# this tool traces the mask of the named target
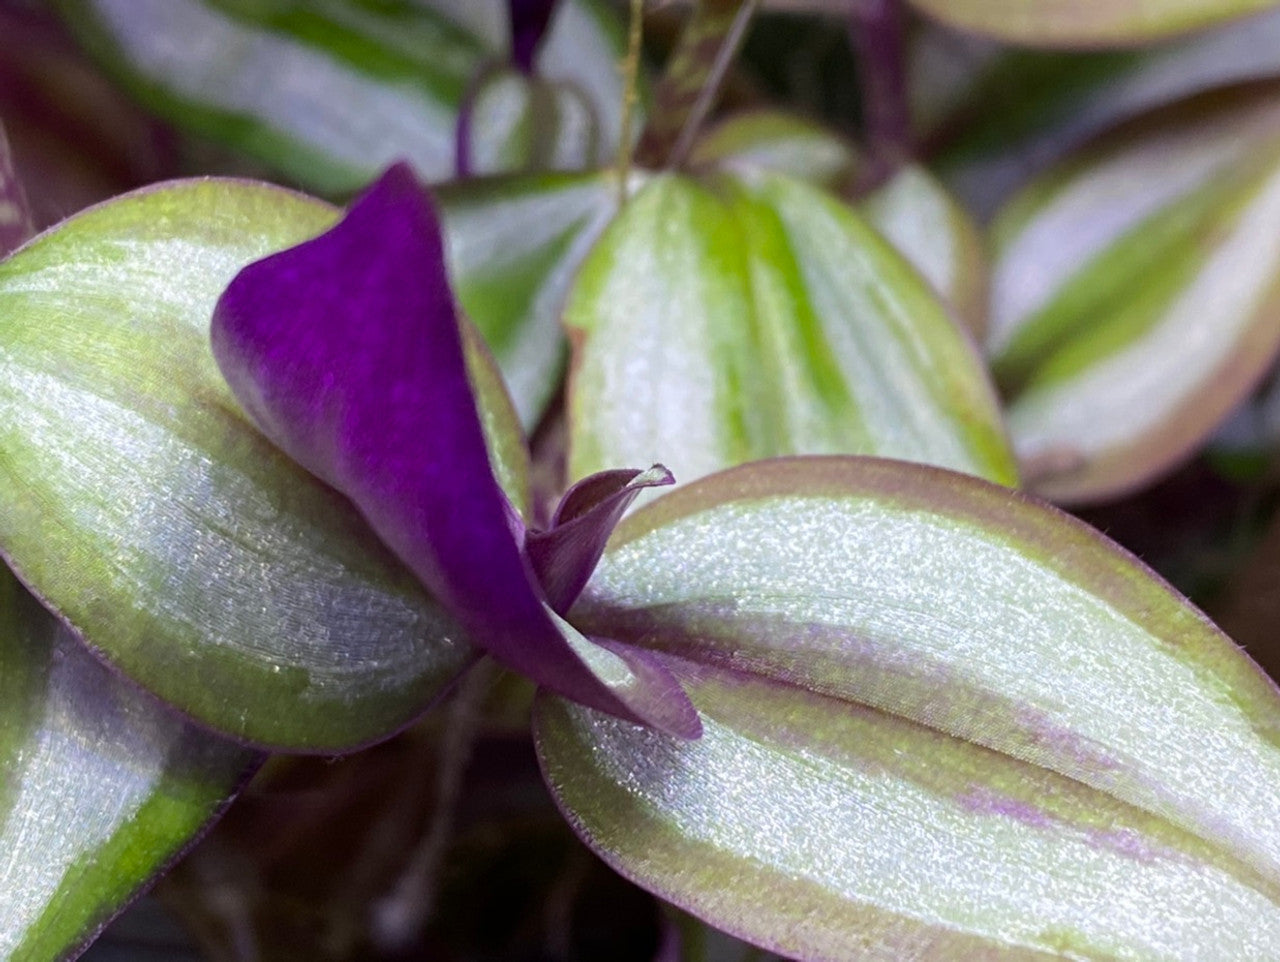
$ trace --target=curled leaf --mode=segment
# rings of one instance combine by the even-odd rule
[[[296,461],[349,497],[377,534],[465,627],[471,640],[499,660],[542,685],[599,708],[635,719],[668,719],[669,683],[650,690],[637,672],[558,622],[547,608],[520,545],[523,529],[495,479],[464,355],[462,335],[445,269],[443,243],[435,213],[407,165],[396,165],[355,202],[339,225],[317,238],[241,270],[218,301],[213,323],[213,352],[233,391],[260,427]]]
[[[526,538],[525,550],[549,604],[558,614],[564,614],[582,590],[603,553],[607,540],[624,513],[644,488],[674,484],[675,478],[663,466],[656,465],[646,471],[616,470],[597,474],[578,482],[564,495],[555,512],[550,530],[543,532],[530,532]]]

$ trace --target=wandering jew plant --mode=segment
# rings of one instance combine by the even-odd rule
[[[919,74],[955,38],[887,3],[858,5],[851,16],[865,118],[862,145],[777,105],[705,119],[757,3],[705,0],[694,11],[634,133],[617,59],[638,70],[638,18],[627,49],[612,10],[592,0],[500,4],[57,0],[72,30],[152,111],[318,190],[342,194],[403,155],[343,207],[247,178],[175,179],[116,196],[33,236],[42,179],[20,182],[1,133],[0,365],[0,961],[74,959],[153,881],[216,958],[679,959],[1010,959],[1254,960],[1280,958],[1280,689],[1239,647],[1142,560],[1044,499],[1085,506],[1146,486],[1208,444],[1251,494],[1233,533],[1259,527],[1274,502],[1272,459],[1276,384],[1253,393],[1280,350],[1280,89],[1240,71],[1280,72],[1274,52],[1240,64],[1238,39],[1280,30],[1276,15],[1124,56],[996,51],[950,73],[946,92]],[[1113,4],[1107,10],[1036,0],[993,20],[989,3],[917,4],[967,28],[1041,44],[1138,42],[1250,9],[1251,2]],[[1219,609],[1253,639],[1275,631],[1237,597]],[[1007,178],[1053,144],[1065,155],[1012,190]],[[1031,105],[990,117],[977,107],[1006,86]],[[1280,566],[1265,554],[1247,570],[1265,597]],[[192,40],[212,37],[241,52],[230,67]],[[322,103],[289,79],[288,65],[324,82]],[[54,82],[24,66],[23,91]],[[0,1],[0,24],[30,24]],[[246,91],[246,68],[272,81]],[[1127,92],[1107,101],[1097,77]]]

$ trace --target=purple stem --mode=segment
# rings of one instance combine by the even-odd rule
[[[26,196],[16,172],[11,151],[4,129],[0,125],[0,257],[4,256],[35,234],[34,224]]]
[[[863,96],[865,131],[873,166],[870,179],[877,183],[893,172],[912,152],[910,115],[907,91],[904,18],[900,0],[855,0],[851,8],[849,27],[851,42],[856,54]]]
[[[512,59],[516,67],[527,76],[532,76],[538,50],[555,8],[555,0],[508,0],[512,40]]]
[[[745,36],[747,27],[760,0],[698,0],[654,92],[654,107],[650,121],[636,149],[637,160],[645,166],[675,168],[683,163],[716,99],[721,85]]]

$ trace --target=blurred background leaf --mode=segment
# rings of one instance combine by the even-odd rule
[[[505,111],[514,108],[524,118],[511,125],[473,124],[479,142],[469,144],[472,155],[484,158],[485,172],[540,163],[559,164],[596,163],[613,156],[619,135],[621,90],[614,63],[621,54],[621,29],[608,5],[597,0],[567,0],[559,8],[538,56],[539,79],[487,95],[472,88],[509,57],[505,4],[498,0],[476,2],[483,10],[405,0],[375,4],[341,0],[301,3],[290,0],[55,0],[67,24],[112,76],[145,106],[181,128],[243,152],[306,189],[335,197],[350,194],[395,159],[408,159],[426,181],[448,180],[456,171],[458,112],[475,97],[498,96]],[[541,98],[521,99],[534,90],[547,90],[573,114],[557,123],[547,118]],[[579,145],[565,153],[544,146],[547,138]],[[528,136],[510,139],[522,128]]]
[[[1004,207],[994,225],[996,254],[987,345],[998,381],[1006,393],[1011,436],[1030,485],[1047,496],[1070,502],[1096,501],[1130,491],[1189,456],[1248,394],[1269,368],[1280,341],[1280,311],[1275,298],[1280,259],[1280,102],[1274,84],[1259,84],[1201,95],[1142,118],[1096,142],[1036,180]]]
[[[1170,35],[1190,32],[1275,6],[1274,0],[1084,0],[910,0],[918,9],[958,29],[997,37],[1006,41],[1031,45],[1089,47],[1146,43]]]

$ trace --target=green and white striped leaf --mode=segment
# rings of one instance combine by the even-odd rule
[[[862,161],[856,146],[834,132],[802,117],[779,110],[760,109],[732,115],[709,129],[693,147],[689,163],[696,168],[718,169],[748,175],[764,172],[787,174],[837,192],[849,185]]]
[[[183,128],[247,152],[312,190],[338,195],[356,190],[394,160],[407,159],[426,180],[450,179],[455,169],[455,129],[460,105],[485,66],[505,58],[508,38],[477,34],[474,18],[457,21],[431,3],[397,2],[370,4],[346,0],[280,3],[254,0],[56,0],[65,20],[101,62],[148,107]],[[623,47],[612,12],[594,0],[564,2],[543,44],[539,66],[547,79],[569,84],[590,115],[577,119],[596,128],[597,161],[612,156],[620,128],[620,88],[614,64]],[[501,0],[490,0],[485,6],[505,8]]]
[[[198,721],[237,738],[273,747],[329,753],[385,736],[421,712],[475,656],[454,623],[377,540],[350,504],[284,456],[250,425],[224,384],[209,350],[209,319],[220,291],[244,264],[315,235],[335,220],[333,208],[296,194],[248,182],[205,180],[167,184],[91,209],[32,242],[0,266],[0,488],[7,492],[0,518],[0,548],[27,584],[113,665]],[[525,458],[513,411],[473,332],[472,372],[498,470],[515,504],[523,506]]]
[[[133,896],[179,855],[218,813],[259,760],[256,754],[196,728],[101,665],[0,566],[0,799],[0,959],[26,962],[73,957]]]
[[[1127,50],[1051,51],[1008,48],[977,37],[960,38],[952,31],[936,28],[919,30],[911,48],[911,88],[919,138],[931,144],[930,165],[976,214],[985,218],[1017,188],[1089,137],[1140,114],[1206,90],[1250,80],[1280,75],[1280,12],[1275,10],[1171,41]]]
[[[1217,23],[1275,7],[1275,0],[1082,0],[909,0],[918,10],[955,28],[991,36],[1010,43],[1059,47],[1087,47],[1133,45],[1206,28]]]
[[[1015,476],[991,389],[974,351],[920,275],[853,211],[819,190],[794,179],[762,175],[751,182],[722,178],[711,188],[677,176],[658,176],[637,193],[605,232],[580,269],[564,315],[575,347],[570,383],[570,476],[582,476],[610,465],[662,462],[682,483],[744,461],[795,453],[865,453],[940,464],[1011,484]]]
[[[312,189],[330,193],[353,192],[394,159],[407,158],[426,179],[446,178],[453,170],[455,117],[469,81],[489,54],[478,41],[429,8],[407,3],[373,6],[336,0],[305,4],[234,3],[215,0],[57,0],[65,19],[99,60],[150,109],[194,132],[245,151]]]
[[[584,258],[618,208],[618,182],[609,171],[578,174],[545,174],[514,178],[466,181],[442,186],[434,192],[442,216],[450,270],[456,296],[493,351],[524,426],[532,431],[560,384],[566,349],[560,318],[570,286]]]
[[[984,334],[987,322],[987,295],[989,268],[985,237],[971,216],[927,170],[915,163],[905,167],[863,201],[861,211],[870,222],[915,266],[970,333],[980,341]]]
[[[675,491],[624,520],[572,616],[575,625],[668,654],[703,717],[704,738],[683,744],[547,697],[538,708],[537,738],[547,780],[577,830],[618,870],[714,924],[777,951],[806,959],[1267,959],[1280,941],[1280,692],[1232,643],[1139,562],[1081,523],[1007,489],[932,468],[862,457],[755,463]]]
[[[1263,377],[1280,340],[1280,105],[1270,85],[1194,99],[1111,135],[1036,181],[1006,207],[995,224],[996,252],[988,346],[996,376],[1009,397],[1008,421],[1017,454],[1035,490],[1059,500],[1081,502],[1106,498],[1135,488],[1190,454]]]

